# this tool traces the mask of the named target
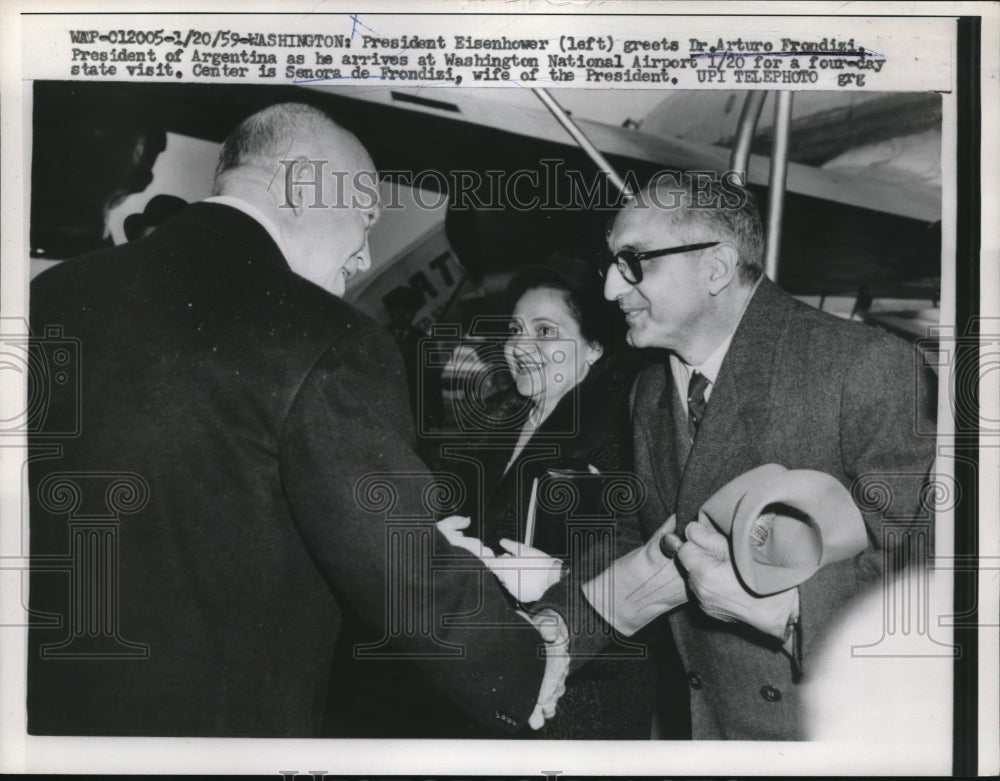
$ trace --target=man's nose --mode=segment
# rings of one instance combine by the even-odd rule
[[[630,286],[625,280],[618,268],[617,263],[611,263],[606,273],[604,287],[604,295],[607,300],[614,301],[627,292]]]
[[[368,271],[371,267],[371,256],[369,244],[367,237],[366,236],[362,250],[356,255],[357,269],[360,272]]]

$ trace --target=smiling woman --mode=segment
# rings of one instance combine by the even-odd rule
[[[504,347],[504,355],[519,395],[532,401],[533,409],[523,431],[530,432],[549,416],[563,397],[581,382],[605,350],[598,340],[589,341],[583,337],[571,294],[554,281],[543,283],[552,285],[527,288],[514,306],[510,327],[510,336]]]
[[[459,415],[471,424],[438,449],[435,469],[458,476],[466,492],[460,514],[472,517],[469,536],[478,536],[500,556],[500,539],[525,540],[534,482],[539,481],[532,545],[556,559],[576,577],[605,566],[615,554],[639,544],[621,533],[614,515],[606,512],[604,490],[632,468],[631,431],[628,418],[628,393],[634,373],[634,356],[624,345],[625,324],[619,308],[605,300],[597,268],[575,257],[561,256],[526,268],[513,278],[505,294],[506,311],[510,313],[509,334],[502,348],[506,367],[514,380],[513,387],[489,397],[477,415]],[[330,733],[355,737],[491,737],[423,683],[417,666],[402,674],[398,665],[367,663],[335,665],[331,691]],[[570,677],[555,716],[538,732],[523,731],[516,736],[549,739],[649,739],[655,688],[646,650],[639,643],[615,650],[615,658],[593,660]],[[575,509],[555,510],[545,498],[560,490],[556,483],[579,496]],[[379,640],[378,637],[353,637],[338,647],[338,656],[348,661],[353,644]],[[455,662],[455,674],[462,675],[460,660]],[[582,528],[577,517],[590,518]]]
[[[522,539],[530,496],[525,487],[551,470],[605,472],[630,468],[631,448],[626,399],[631,378],[623,348],[624,323],[620,310],[604,299],[600,277],[595,268],[573,257],[557,257],[514,276],[506,292],[507,311],[511,311],[510,334],[504,346],[504,356],[515,386],[494,401],[491,417],[499,424],[518,421],[506,448],[496,448],[481,457],[485,472],[485,511],[482,530],[484,542],[496,548],[500,538]],[[553,523],[549,529],[544,522],[537,526],[533,544],[558,557],[569,549],[564,523]]]
[[[526,269],[512,279],[505,296],[511,319],[503,354],[515,385],[493,402],[492,416],[497,430],[481,432],[483,446],[474,450],[484,489],[466,508],[486,545],[501,555],[500,539],[524,541],[564,563],[575,576],[602,565],[594,563],[615,554],[608,548],[616,538],[620,551],[631,546],[614,527],[602,543],[580,534],[578,518],[606,515],[601,492],[614,476],[632,470],[632,453],[627,401],[634,357],[623,344],[624,322],[620,310],[605,299],[597,267],[565,254]],[[649,739],[652,707],[652,673],[644,658],[618,650],[617,659],[596,659],[571,676],[555,717],[537,734],[544,739]],[[558,482],[568,489],[572,483],[577,506],[559,510],[545,503],[546,485],[554,496]],[[533,510],[532,487],[537,479],[537,499]]]

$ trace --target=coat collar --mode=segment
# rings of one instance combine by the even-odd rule
[[[280,249],[266,229],[252,217],[240,210],[225,204],[209,202],[199,202],[190,205],[165,222],[162,227],[186,225],[194,226],[222,236],[228,241],[244,247],[255,255],[276,266],[286,269],[290,268]]]
[[[593,366],[582,382],[568,392],[559,402],[547,418],[539,425],[518,457],[508,470],[507,475],[511,474],[519,464],[523,457],[530,457],[529,446],[558,446],[557,451],[564,451],[568,447],[579,447],[580,441],[587,438],[583,436],[585,424],[584,411],[588,411],[592,416],[598,409],[611,403],[611,395],[615,390],[612,385],[613,379],[604,365],[604,361],[600,361]],[[507,450],[506,456],[509,460],[511,450]]]

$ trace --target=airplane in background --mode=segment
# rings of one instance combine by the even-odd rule
[[[781,247],[771,273],[785,288],[816,305],[829,303],[852,315],[883,319],[882,325],[911,337],[926,336],[926,326],[935,324],[940,268],[941,172],[941,99],[934,93],[872,93],[806,92],[795,95],[797,109],[782,132],[763,108],[778,93],[711,91],[610,90],[559,90],[548,95],[597,151],[598,161],[588,161],[567,130],[531,89],[374,89],[361,86],[313,86],[316,91],[335,96],[343,110],[357,111],[369,132],[379,125],[377,152],[402,170],[422,171],[431,163],[441,170],[538,169],[539,161],[564,160],[569,170],[598,172],[601,155],[609,169],[632,174],[637,181],[660,169],[722,173],[739,168],[764,202],[773,205],[769,183],[774,150],[783,145],[786,151],[783,215],[772,226],[768,241]],[[613,213],[613,197],[599,210],[577,208],[584,218],[448,211],[449,235],[464,264],[476,270],[502,272],[520,257],[523,263],[534,262],[572,235],[581,243],[603,247],[603,220],[591,219],[593,210]],[[392,130],[400,124],[420,129],[403,149]],[[746,136],[743,161],[734,160],[741,133]],[[370,275],[364,289],[376,284],[377,275]],[[364,291],[357,291],[355,301],[365,301]],[[421,115],[400,119],[399,112]],[[536,226],[541,218],[553,229]],[[518,244],[539,246],[537,253]],[[901,311],[885,315],[887,307]]]
[[[110,233],[99,240],[122,242],[122,222],[160,193],[192,201],[208,195],[218,144],[238,121],[263,106],[286,100],[306,101],[323,108],[364,141],[383,177],[383,199],[399,207],[385,210],[371,237],[373,269],[351,281],[346,298],[387,326],[395,318],[388,305],[408,287],[411,323],[425,334],[440,320],[467,324],[475,314],[495,314],[503,286],[515,270],[565,248],[598,257],[604,249],[604,227],[624,196],[612,183],[616,175],[640,184],[659,171],[743,172],[770,217],[768,242],[775,257],[769,272],[790,293],[841,316],[863,318],[917,341],[937,322],[941,271],[941,97],[934,93],[803,92],[781,99],[768,92],[568,89],[488,88],[395,87],[314,83],[293,86],[40,82],[34,84],[32,200],[32,271],[67,256],[57,250],[68,234],[94,229],[79,224],[80,200],[99,197],[93,188],[67,196],[74,155],[95,161],[87,140],[115,138],[106,128],[123,125],[140,140],[140,155],[126,148],[124,158],[148,162],[150,169],[107,184],[119,202],[109,215]],[[518,208],[524,189],[488,192],[491,171],[534,177],[555,190],[556,209]],[[773,118],[765,103],[777,105]]]
[[[32,272],[88,249],[124,241],[124,221],[143,222],[169,194],[190,202],[208,196],[219,143],[242,118],[275,101],[306,101],[324,109],[364,141],[382,177],[383,215],[371,234],[372,270],[351,280],[345,298],[394,331],[445,337],[430,350],[452,354],[440,363],[444,388],[478,387],[476,377],[496,377],[474,343],[497,338],[469,327],[499,315],[503,288],[516,270],[565,249],[601,262],[606,254],[604,228],[625,196],[623,182],[638,186],[660,171],[740,172],[761,201],[768,224],[769,274],[799,299],[842,316],[863,319],[922,344],[938,323],[941,270],[941,96],[934,93],[769,92],[571,89],[398,87],[312,83],[294,86],[38,82],[34,83],[31,230]],[[531,208],[538,196],[549,208]]]

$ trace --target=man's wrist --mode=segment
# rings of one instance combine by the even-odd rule
[[[582,592],[587,602],[599,616],[616,630],[628,638],[657,617],[688,601],[685,582],[677,568],[676,561],[664,556],[659,547],[659,538],[654,536],[647,544],[624,555],[593,579],[581,584]]]
[[[799,623],[800,615],[800,608],[798,588],[793,588],[788,591],[792,598],[791,609],[787,618],[785,633],[783,640],[787,642],[793,633],[793,628]]]
[[[785,633],[782,639],[782,649],[791,659],[793,666],[793,675],[796,680],[802,675],[803,667],[802,630],[798,589],[794,588],[794,605],[786,624]]]
[[[794,588],[764,598],[769,604],[766,610],[756,611],[761,623],[755,624],[758,629],[780,640],[783,644],[787,642],[792,634],[791,629],[794,620],[798,620],[799,610],[798,588]]]
[[[555,714],[558,701],[565,692],[565,681],[569,670],[568,633],[566,622],[558,612],[550,608],[545,608],[534,614],[520,613],[534,625],[544,639],[545,668],[535,707],[529,718],[529,726],[536,731]]]

